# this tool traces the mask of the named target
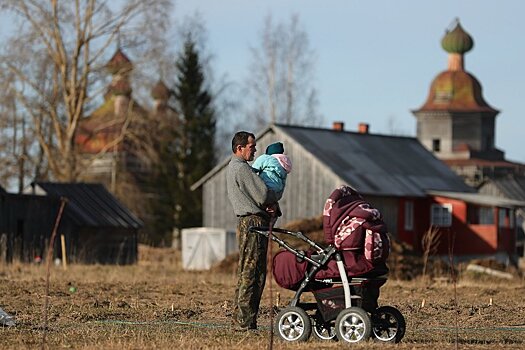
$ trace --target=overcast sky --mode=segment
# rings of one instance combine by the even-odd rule
[[[241,81],[247,76],[250,59],[249,47],[255,45],[266,14],[272,14],[274,21],[287,21],[294,12],[299,15],[301,24],[308,34],[311,46],[316,52],[316,86],[319,90],[320,112],[325,116],[325,126],[331,126],[332,121],[339,120],[344,121],[346,130],[356,130],[358,122],[369,122],[371,132],[388,133],[392,130],[391,121],[395,130],[406,135],[415,135],[415,119],[410,111],[419,108],[426,99],[430,85],[435,76],[447,68],[447,54],[441,47],[440,41],[448,27],[458,16],[463,27],[474,38],[475,46],[465,57],[465,68],[482,82],[484,99],[501,112],[496,120],[496,146],[505,151],[508,159],[525,163],[524,130],[522,121],[525,117],[522,106],[525,99],[525,0],[446,0],[432,1],[410,0],[210,0],[177,0],[175,8],[175,19],[200,11],[209,33],[208,47],[215,57],[214,68],[217,74],[226,74],[230,80]]]

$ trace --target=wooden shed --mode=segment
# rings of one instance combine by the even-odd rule
[[[100,184],[74,183],[50,183],[40,182],[31,184],[24,194],[12,194],[0,189],[0,259],[4,262],[20,261],[25,262],[33,262],[37,258],[43,258],[47,249],[60,204],[60,197],[68,200],[58,228],[58,237],[64,236],[68,261],[83,263],[128,264],[137,262],[138,246],[138,231],[142,226],[142,221],[125,207]],[[60,239],[55,240],[54,258],[62,258]]]
[[[59,199],[53,197],[15,194],[9,193],[0,188],[0,263],[16,261],[25,262],[31,262],[38,258],[42,257],[47,247],[59,206]]]
[[[138,248],[138,231],[143,225],[142,221],[117,200],[102,184],[90,183],[60,183],[36,182],[26,189],[26,193],[54,198],[67,198],[67,204],[58,230],[59,234],[65,236],[68,258],[75,262],[87,263],[118,264],[129,264],[137,262]],[[60,249],[58,254],[60,258]]]
[[[417,201],[428,199],[427,191],[431,190],[474,193],[474,190],[468,186],[442,162],[435,157],[421,145],[417,139],[411,137],[389,136],[368,133],[368,127],[361,127],[359,132],[345,131],[342,123],[334,123],[333,129],[273,124],[257,135],[257,156],[263,153],[268,144],[279,141],[284,144],[285,152],[293,161],[293,170],[288,176],[286,188],[280,204],[283,214],[276,225],[281,226],[291,221],[321,215],[325,200],[333,190],[343,184],[351,185],[363,194],[376,207],[381,210],[391,232],[397,234],[403,198],[411,198]],[[229,156],[191,187],[194,189],[203,186],[203,226],[235,230],[237,221],[227,196],[226,183],[226,168],[230,160]]]

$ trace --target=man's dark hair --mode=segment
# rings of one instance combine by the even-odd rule
[[[248,141],[250,137],[254,139],[255,139],[255,135],[252,133],[244,131],[238,131],[234,136],[232,140],[232,150],[234,154],[236,151],[237,146],[245,147],[248,143]]]

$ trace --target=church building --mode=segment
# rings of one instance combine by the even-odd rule
[[[453,29],[446,32],[441,42],[441,46],[448,54],[448,68],[436,76],[432,82],[427,99],[421,107],[412,111],[417,119],[417,137],[420,142],[437,157],[447,164],[471,186],[477,187],[488,179],[504,176],[508,174],[521,175],[525,174],[525,165],[506,160],[504,152],[496,147],[495,138],[496,116],[500,112],[485,101],[482,92],[482,86],[475,76],[465,69],[465,54],[474,47],[474,40],[462,27],[457,19]]]
[[[164,211],[159,209],[163,189],[155,183],[155,165],[152,161],[153,147],[162,130],[178,125],[178,114],[167,104],[172,92],[161,80],[151,89],[152,107],[147,110],[133,98],[131,79],[134,65],[119,47],[105,67],[112,76],[112,80],[106,90],[103,103],[88,116],[81,120],[75,140],[86,170],[80,180],[87,182],[101,183],[134,213],[144,221],[143,234],[148,236],[165,234],[171,238],[171,232],[155,232],[154,223],[159,222],[158,213]]]

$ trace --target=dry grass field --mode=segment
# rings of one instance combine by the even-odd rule
[[[268,347],[270,299],[265,295],[259,323],[262,329],[256,332],[237,332],[230,328],[231,299],[235,283],[234,274],[227,272],[189,272],[181,270],[179,253],[169,249],[140,248],[140,263],[134,266],[95,266],[73,265],[66,270],[54,266],[51,271],[48,322],[45,349],[263,349]],[[381,290],[380,304],[396,306],[404,315],[407,322],[407,331],[402,343],[396,345],[371,342],[350,346],[358,349],[525,349],[525,282],[520,278],[504,282],[482,276],[461,274],[455,293],[454,285],[445,281],[435,282],[389,280]],[[18,326],[0,328],[0,349],[42,349],[46,270],[44,266],[13,264],[0,266],[0,307],[15,317]],[[287,345],[275,338],[274,349],[335,349],[349,346],[338,342],[319,341],[312,338],[306,343]],[[283,305],[293,294],[274,285],[274,297],[278,291]]]

